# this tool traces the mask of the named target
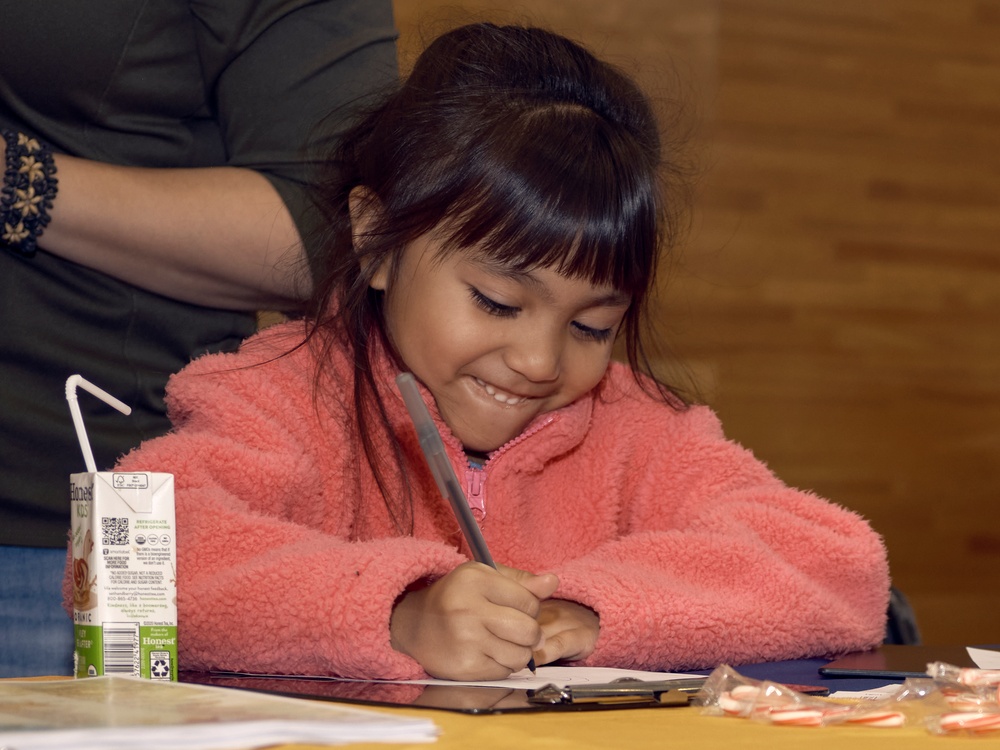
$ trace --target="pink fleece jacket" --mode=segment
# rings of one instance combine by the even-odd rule
[[[561,580],[556,596],[586,604],[600,615],[600,636],[590,664],[652,669],[698,668],[829,654],[872,646],[882,639],[889,586],[885,549],[879,536],[855,513],[784,485],[745,449],[725,439],[715,415],[704,406],[677,411],[643,393],[626,367],[614,363],[596,390],[566,408],[543,415],[468,478],[485,511],[480,525],[496,562],[536,572],[555,572]],[[381,388],[393,427],[403,443],[414,500],[414,534],[398,536],[355,436],[355,415],[349,399],[354,369],[342,354],[325,363],[344,398],[314,396],[316,361],[309,345],[277,358],[302,338],[301,322],[267,328],[233,354],[203,356],[171,379],[167,399],[175,430],[145,443],[120,461],[119,469],[173,472],[176,481],[180,668],[339,674],[371,678],[417,678],[425,675],[416,662],[390,648],[389,621],[393,603],[412,581],[442,576],[471,557],[451,512],[437,491],[393,382],[392,366],[383,362]],[[468,471],[463,452],[424,391],[460,478]]]

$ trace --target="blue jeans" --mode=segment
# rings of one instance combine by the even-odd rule
[[[41,675],[71,675],[73,667],[74,633],[72,619],[62,607],[62,583],[66,558],[66,549],[0,546],[0,677],[17,677]]]

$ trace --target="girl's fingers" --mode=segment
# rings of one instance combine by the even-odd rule
[[[541,600],[549,598],[558,589],[559,579],[555,574],[547,573],[538,575],[519,569],[498,565],[497,570],[506,578],[516,582],[531,593],[536,599]]]
[[[480,680],[503,679],[512,673],[523,669],[532,655],[532,647],[519,645],[494,634],[487,628],[482,628],[476,635],[466,632],[467,637],[450,643],[448,648],[435,654],[434,662],[430,666],[425,664],[425,669],[435,677],[457,680]]]
[[[497,639],[491,642],[485,655],[490,658],[493,662],[505,670],[503,676],[493,679],[502,679],[525,668],[533,653],[531,647],[522,647],[501,639]]]
[[[537,663],[544,664],[561,659],[574,660],[586,658],[594,651],[600,630],[600,621],[596,612],[580,604],[565,600],[549,600],[544,602],[539,617],[539,621],[543,636],[543,643],[536,649],[535,658]]]
[[[449,576],[455,576],[455,587],[451,590],[463,599],[455,602],[456,608],[464,606],[464,591],[475,591],[491,603],[519,611],[533,618],[538,615],[541,601],[549,596],[558,585],[558,579],[553,573],[538,576],[516,569],[500,566],[495,570],[479,563],[466,563],[453,571]]]
[[[526,664],[531,655],[531,651],[540,641],[542,637],[542,630],[537,620],[533,617],[511,608],[501,607],[486,615],[483,620],[483,624],[487,632],[493,637],[526,651],[526,655],[522,663]]]
[[[465,563],[425,589],[419,589],[406,594],[396,606],[390,625],[393,648],[414,657],[431,675],[449,679],[499,679],[523,668],[532,657],[532,649],[543,643],[542,627],[536,618],[541,610],[539,595],[546,596],[558,586],[558,579],[552,574],[539,576],[509,568],[498,571],[478,563]]]

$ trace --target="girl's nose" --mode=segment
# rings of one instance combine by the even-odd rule
[[[557,379],[560,373],[562,347],[558,337],[543,331],[531,330],[521,332],[522,335],[513,338],[506,348],[505,359],[506,365],[529,381],[544,383]]]

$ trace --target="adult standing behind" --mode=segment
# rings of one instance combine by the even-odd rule
[[[70,672],[73,629],[59,605],[69,515],[68,475],[84,467],[63,393],[66,377],[77,371],[133,407],[132,417],[122,417],[84,396],[81,403],[98,467],[108,467],[120,454],[169,428],[162,397],[165,379],[199,353],[233,348],[254,330],[256,309],[294,309],[312,286],[300,237],[308,235],[309,152],[325,144],[309,141],[326,115],[395,78],[395,32],[389,0],[173,0],[157,3],[111,0],[85,4],[57,0],[45,3],[5,3],[0,22],[0,164],[7,165],[0,202],[0,605],[0,676]]]

